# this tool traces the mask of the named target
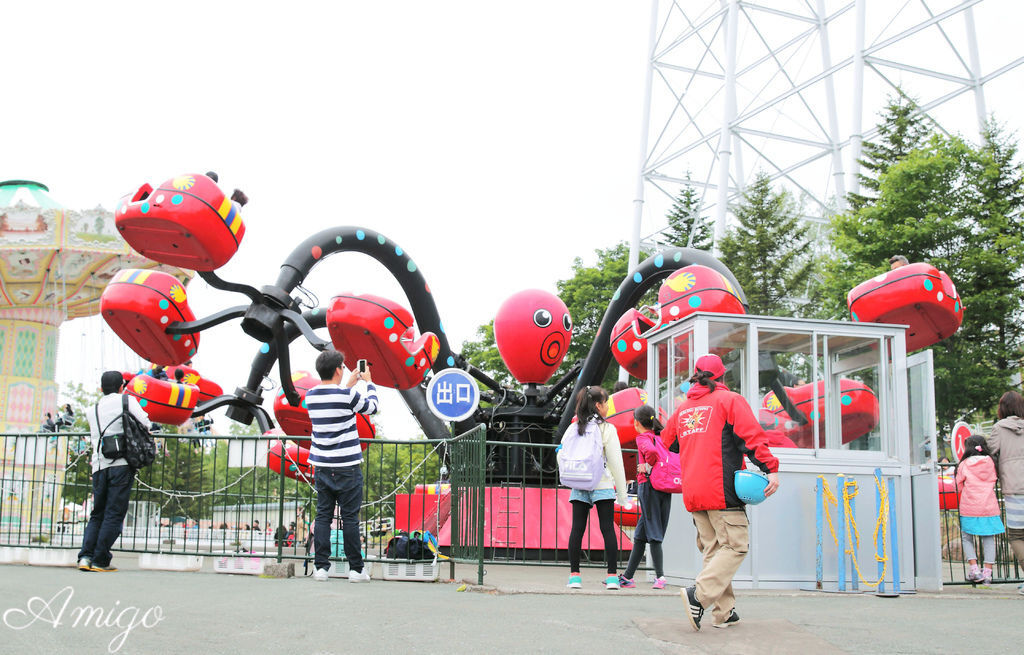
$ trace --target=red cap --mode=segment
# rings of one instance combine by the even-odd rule
[[[697,359],[695,365],[695,370],[712,372],[712,379],[719,379],[725,372],[725,368],[721,359],[718,355],[708,354]]]

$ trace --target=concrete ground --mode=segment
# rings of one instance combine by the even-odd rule
[[[114,562],[124,568],[116,573],[82,573],[75,569],[10,565],[0,566],[0,653],[53,655],[67,653],[247,654],[436,653],[752,653],[1018,653],[1024,640],[1024,597],[1011,585],[988,588],[947,587],[942,593],[907,595],[898,598],[806,592],[738,591],[737,609],[742,623],[728,630],[712,629],[709,614],[704,629],[695,634],[684,615],[678,587],[656,592],[643,583],[635,590],[605,591],[602,570],[585,570],[583,590],[569,591],[564,586],[567,572],[560,567],[488,566],[484,586],[476,587],[476,567],[458,566],[455,582],[425,583],[375,580],[357,585],[338,578],[320,584],[309,578],[274,579],[212,573],[209,559],[202,573],[139,571],[131,555],[118,554]]]

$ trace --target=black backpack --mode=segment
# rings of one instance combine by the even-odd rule
[[[128,407],[128,395],[122,395],[122,423],[125,440],[125,448],[124,457],[129,465],[137,470],[151,465],[155,459],[156,453],[156,445],[147,427],[132,414]]]
[[[395,534],[389,541],[386,550],[386,558],[393,559],[424,560],[433,559],[433,556],[419,532],[415,532],[412,537],[406,532],[402,531]]]

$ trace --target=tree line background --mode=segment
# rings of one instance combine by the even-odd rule
[[[1006,134],[993,118],[986,127],[980,146],[937,130],[912,99],[899,91],[880,114],[878,138],[863,144],[861,193],[848,196],[848,211],[834,213],[819,234],[813,236],[802,216],[801,201],[783,188],[774,188],[767,174],[759,173],[731,209],[735,218],[719,246],[722,257],[745,290],[751,314],[849,320],[845,294],[857,284],[889,269],[888,258],[901,253],[912,262],[927,262],[951,276],[965,305],[963,325],[955,335],[933,346],[937,419],[943,433],[957,420],[980,421],[992,418],[1001,393],[1021,385],[1024,242],[1024,170],[1017,160],[1017,135]],[[609,301],[628,271],[628,243],[618,242],[596,251],[596,261],[588,266],[579,256],[573,261],[572,276],[555,284],[574,321],[574,335],[560,375],[589,352]],[[700,196],[693,186],[685,184],[673,203],[659,247],[683,246],[710,251],[713,245],[711,221],[700,213]],[[501,382],[514,384],[496,349],[492,322],[479,327],[474,338],[462,344],[466,360]],[[603,383],[610,390],[617,379],[617,366],[610,366]],[[654,253],[642,251],[640,260]]]

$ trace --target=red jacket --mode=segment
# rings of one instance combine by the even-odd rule
[[[747,456],[753,464],[766,473],[777,472],[779,463],[767,446],[767,435],[758,422],[744,398],[718,382],[715,392],[700,384],[691,387],[685,399],[670,418],[662,436],[667,444],[678,438],[684,503],[688,511],[715,510],[744,507],[744,503],[737,497],[734,487],[734,472],[744,468],[743,457]]]

